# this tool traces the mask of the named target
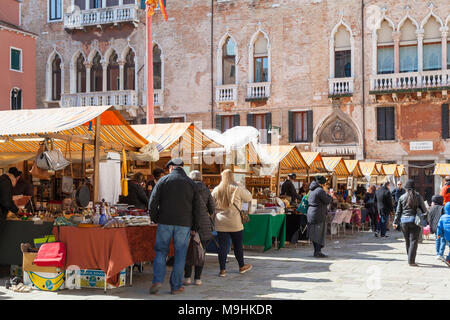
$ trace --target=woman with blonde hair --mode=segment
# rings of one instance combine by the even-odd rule
[[[239,271],[242,274],[252,269],[252,265],[248,264],[244,264],[243,247],[243,226],[240,214],[242,203],[249,202],[253,199],[250,192],[238,184],[234,179],[233,172],[228,169],[223,171],[221,175],[222,179],[220,184],[213,190],[212,195],[215,201],[216,209],[215,224],[215,228],[218,234],[219,246],[219,253],[218,255],[220,267],[220,271],[219,276],[226,277],[227,246],[230,236],[233,244],[234,253],[239,265]]]

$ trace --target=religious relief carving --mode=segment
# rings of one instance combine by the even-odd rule
[[[322,129],[319,132],[319,145],[333,145],[337,144],[352,145],[358,145],[358,140],[356,130],[350,125],[346,122],[338,118],[334,118],[333,120],[325,122]]]

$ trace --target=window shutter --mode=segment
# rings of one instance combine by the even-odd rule
[[[17,100],[17,110],[21,110],[22,108],[22,90],[20,90],[18,91]]]
[[[295,142],[294,139],[294,112],[289,111],[288,114],[288,123],[289,129],[288,127],[289,133],[289,142]]]
[[[142,9],[146,10],[144,9],[146,9],[146,5],[145,4],[146,0],[141,0],[140,3],[141,10]]]
[[[254,121],[254,117],[253,114],[247,114],[247,126],[251,126],[255,127]]]
[[[240,126],[240,116],[241,115],[238,114],[234,115],[233,126]]]
[[[11,49],[11,69],[16,70],[20,70],[20,51],[13,49]]]
[[[159,124],[166,123],[171,123],[171,119],[168,117],[166,118],[157,118],[155,119],[155,123],[161,123]]]
[[[386,130],[386,125],[385,108],[380,108],[377,108],[377,140],[386,140],[386,134],[385,136]]]
[[[444,139],[448,139],[449,137],[449,105],[447,104],[443,104],[442,107],[442,138]]]
[[[221,115],[216,115],[216,129],[220,131],[221,133],[222,131],[222,119]]]
[[[267,144],[271,144],[271,140],[272,136],[273,135],[269,134],[269,131],[272,127],[272,115],[270,112],[266,114],[266,124]]]
[[[387,107],[386,110],[385,117],[386,115],[386,140],[395,140],[395,108],[393,107]]]
[[[311,110],[307,111],[307,142],[313,142],[313,112],[314,111]]]

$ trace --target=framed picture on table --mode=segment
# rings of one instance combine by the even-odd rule
[[[347,189],[349,190],[353,190],[353,184],[354,186],[353,181],[353,177],[348,177],[347,184]]]

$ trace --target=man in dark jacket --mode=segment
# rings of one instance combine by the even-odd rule
[[[145,178],[143,174],[138,172],[133,177],[128,186],[128,194],[126,203],[133,206],[138,209],[144,209],[144,210],[148,208],[148,199],[147,195],[143,186]]]
[[[387,224],[389,219],[389,215],[394,211],[393,206],[393,202],[391,194],[389,189],[390,187],[390,182],[386,182],[380,189],[375,192],[375,201],[377,205],[377,208],[380,219],[379,226],[378,230],[380,230],[380,237],[388,237],[386,234]]]
[[[325,246],[326,228],[327,206],[332,202],[332,198],[323,188],[327,182],[326,178],[322,176],[318,176],[315,181],[312,182],[309,188],[310,190],[308,198],[308,208],[307,217],[310,240],[313,242],[314,248],[314,257],[321,258],[328,257],[320,251]]]
[[[391,195],[394,201],[394,211],[397,206],[400,198],[406,191],[403,187],[402,189],[402,182],[400,181],[397,182],[397,187],[392,191]]]
[[[150,199],[149,207],[151,219],[158,224],[155,247],[156,256],[153,264],[154,268],[153,284],[150,290],[150,294],[156,294],[161,287],[165,276],[166,268],[166,260],[169,250],[170,243],[173,237],[173,242],[175,255],[173,268],[170,281],[171,289],[171,293],[175,294],[184,292],[183,281],[183,275],[190,232],[193,227],[198,228],[200,217],[200,198],[198,194],[195,190],[194,182],[187,176],[183,168],[184,164],[181,159],[177,158],[169,161],[167,167],[169,168],[170,174],[161,178],[155,186]]]
[[[428,221],[430,228],[430,233],[431,233],[436,235],[436,251],[437,259],[444,260],[444,255],[446,243],[443,238],[437,238],[437,229],[440,217],[443,215],[444,211],[443,201],[443,197],[439,195],[434,195],[432,198],[432,205],[428,215]]]
[[[282,184],[281,189],[280,195],[285,195],[291,197],[291,204],[294,204],[297,200],[301,201],[302,199],[298,193],[297,193],[294,185],[292,181],[293,180],[295,180],[296,176],[296,175],[292,173],[293,174],[289,174],[287,180]]]
[[[200,197],[200,219],[198,229],[193,228],[190,236],[195,236],[195,232],[199,233],[202,246],[205,252],[208,242],[213,236],[212,234],[213,230],[213,225],[211,217],[215,212],[215,205],[214,200],[209,189],[202,181],[202,176],[200,171],[195,170],[190,173],[190,178],[194,181],[196,193],[198,193]],[[192,265],[187,262],[185,266],[184,284],[191,284]],[[203,265],[195,265],[195,276],[194,274],[195,285],[201,285],[201,274],[203,269]],[[187,259],[188,261],[193,259]]]
[[[14,213],[17,213],[19,209],[15,204],[13,200],[13,189],[17,182],[17,181],[21,174],[22,173],[15,168],[11,168],[8,173],[4,174],[0,177],[0,228],[6,219],[8,212],[10,211]]]

